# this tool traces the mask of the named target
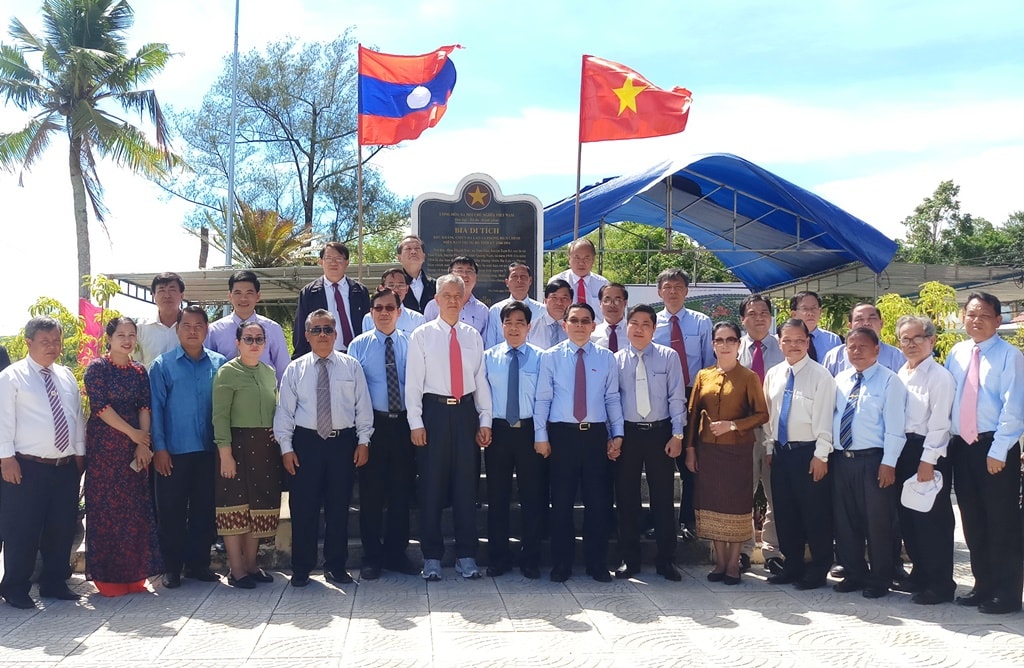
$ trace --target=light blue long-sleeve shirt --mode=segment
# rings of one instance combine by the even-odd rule
[[[997,335],[977,344],[980,350],[979,387],[977,416],[979,433],[994,432],[993,443],[987,456],[1005,462],[1008,450],[1013,447],[1024,432],[1024,356],[1020,351]],[[947,357],[945,364],[957,383],[952,410],[951,433],[960,435],[961,400],[974,347],[974,341],[964,341],[955,345]]]
[[[484,351],[484,360],[488,383],[491,389],[492,405],[492,418],[507,419],[508,385],[511,357],[510,353],[511,347],[507,342],[503,342]],[[529,343],[523,343],[519,348],[519,418],[524,419],[533,417],[536,393],[542,349]]]
[[[387,335],[374,327],[352,340],[347,352],[358,361],[362,367],[374,410],[385,412],[389,411],[385,357]],[[390,336],[394,350],[397,376],[399,383],[401,407],[404,411],[406,365],[408,350],[408,337],[397,328]]]
[[[404,305],[399,308],[399,314],[396,323],[396,329],[407,335],[426,322],[425,318],[421,313],[405,308]],[[362,332],[366,333],[372,331],[375,327],[370,313],[366,313],[362,321]]]
[[[500,318],[501,309],[510,302],[515,301],[512,296],[500,301],[491,306],[488,312],[488,322],[484,339],[485,347],[489,348],[504,342],[502,324]],[[522,301],[531,309],[531,325],[538,322],[541,314],[545,312],[545,304],[528,297]]]
[[[671,418],[672,434],[683,434],[687,421],[687,407],[681,367],[678,354],[672,348],[651,343],[642,352],[629,345],[614,354],[618,368],[620,399],[624,420],[631,422],[654,422]],[[642,355],[646,369],[650,412],[647,416],[638,415],[636,401],[636,372],[638,364],[638,355]]]
[[[844,343],[828,351],[821,359],[821,363],[834,377],[851,367],[846,351],[846,347]],[[900,350],[884,342],[880,342],[879,349],[878,363],[892,371],[898,373],[906,362],[906,358]]]
[[[578,346],[567,340],[542,353],[534,412],[535,441],[548,442],[547,422],[579,423],[574,414],[575,382]],[[623,433],[623,420],[618,383],[618,368],[613,353],[588,341],[583,347],[587,383],[586,392],[587,414],[583,422],[607,424],[609,438],[621,437]]]
[[[686,362],[689,372],[690,387],[692,385],[699,371],[704,368],[715,364],[716,360],[712,344],[712,321],[707,315],[681,307],[678,313],[672,314],[666,308],[658,313],[656,319],[656,328],[653,341],[664,346],[671,347],[671,319],[672,315],[678,316],[680,328],[685,342]]]
[[[882,464],[895,467],[906,440],[905,433],[907,393],[906,387],[896,374],[877,362],[863,372],[863,378],[852,426],[852,445],[847,449],[852,450],[879,448],[884,450]],[[856,370],[852,368],[840,373],[836,378],[836,401],[833,422],[833,443],[836,451],[842,451],[840,433],[842,416],[855,383]]]
[[[212,416],[212,397],[213,381],[218,369],[227,361],[223,355],[205,348],[199,360],[193,360],[179,344],[175,349],[161,355],[154,361],[149,373],[151,392],[151,436],[154,451],[166,451],[174,455],[215,449]]]

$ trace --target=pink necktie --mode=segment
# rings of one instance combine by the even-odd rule
[[[348,316],[345,307],[343,298],[341,294],[341,288],[340,283],[333,283],[335,301],[338,314],[339,324],[342,334],[342,342],[346,350],[353,337],[352,331]]]
[[[587,416],[586,381],[586,372],[584,358],[584,350],[580,348],[576,352],[577,358],[575,372],[574,405],[573,412],[575,419],[579,422],[584,422]]]
[[[684,380],[684,384],[687,388],[691,385],[689,368],[685,345],[685,341],[680,328],[678,316],[674,315],[670,317],[671,326],[670,345],[678,353],[681,363]]]
[[[751,364],[751,370],[757,374],[762,383],[764,382],[765,373],[763,351],[763,343],[759,341],[754,343],[755,350],[754,351]]]
[[[587,298],[585,284],[583,278],[579,278],[577,286],[577,293],[575,301],[577,303],[585,303]]]
[[[960,413],[960,436],[968,444],[974,443],[978,437],[977,413],[980,382],[980,349],[976,344],[973,348],[972,355],[961,400]]]
[[[464,393],[462,360],[461,353],[461,348],[458,341],[455,327],[452,327],[449,341],[450,373],[452,397],[460,400]]]

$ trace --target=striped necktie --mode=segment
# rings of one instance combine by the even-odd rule
[[[848,450],[852,445],[852,429],[863,378],[862,372],[856,372],[855,377],[856,381],[850,393],[840,421],[840,434],[839,441],[842,450]]]
[[[58,450],[65,452],[70,444],[69,427],[59,394],[52,376],[52,370],[48,368],[41,368],[40,373],[43,378],[54,421],[54,443]]]

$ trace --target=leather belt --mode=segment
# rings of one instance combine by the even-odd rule
[[[23,453],[15,453],[15,456],[19,459],[30,461],[50,466],[58,467],[73,463],[75,460],[75,456],[73,455],[57,458],[45,458]]]
[[[460,398],[456,398],[451,396],[447,396],[428,393],[423,395],[423,399],[426,400],[439,403],[443,405],[454,406],[460,404],[468,395],[464,395]]]
[[[375,416],[380,418],[387,419],[401,419],[406,417],[407,413],[406,411],[390,412],[374,410],[373,412]]]
[[[845,458],[859,458],[869,456],[881,456],[884,452],[884,448],[866,448],[868,449],[850,450],[837,450],[835,453]]]
[[[332,430],[324,440],[329,440],[348,433],[353,433],[357,432],[354,426],[349,428]],[[311,429],[303,427],[298,426],[294,427],[296,431],[304,431],[319,436],[319,432],[315,429]]]
[[[553,425],[579,431],[588,431],[593,427],[601,423],[579,422],[581,423],[571,422],[554,422]]]
[[[625,426],[642,431],[649,431],[669,426],[671,422],[669,418],[651,422],[624,422]]]
[[[778,441],[774,441],[774,452],[784,452],[802,449],[808,447],[813,447],[816,445],[816,441],[790,441],[784,444]]]
[[[532,430],[533,426],[533,418],[523,418],[515,423],[509,423],[507,420],[499,418],[493,418],[493,424],[513,429],[528,428]]]

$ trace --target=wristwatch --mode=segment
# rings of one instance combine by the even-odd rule
[[[730,430],[733,431],[738,431],[738,428],[735,422],[736,421],[731,421],[730,424]]]
[[[684,434],[680,433],[681,434],[673,434],[672,436],[677,439],[681,441],[685,440],[684,439]]]

